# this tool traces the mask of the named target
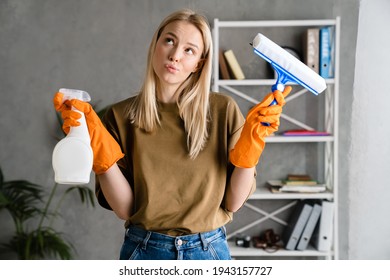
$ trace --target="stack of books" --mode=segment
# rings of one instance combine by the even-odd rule
[[[312,180],[310,176],[306,175],[301,175],[289,174],[285,180],[270,180],[267,182],[269,186],[271,192],[275,193],[288,192],[294,192],[315,193],[322,192],[326,191],[326,184],[319,183],[315,180]]]

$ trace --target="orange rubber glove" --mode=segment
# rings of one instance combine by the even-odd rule
[[[59,92],[55,94],[53,101],[55,109],[60,112],[63,119],[63,130],[68,134],[71,126],[79,126],[80,124],[77,120],[81,117],[80,113],[71,110],[72,106],[84,113],[91,141],[91,145],[94,157],[93,164],[93,171],[98,175],[105,172],[115,163],[124,156],[119,145],[105,127],[90,104],[76,99],[63,101],[63,94]]]
[[[249,111],[239,139],[238,140],[235,146],[230,152],[230,160],[233,165],[242,168],[250,168],[256,166],[265,146],[265,137],[268,136],[278,130],[280,122],[280,116],[282,112],[282,108],[286,103],[284,98],[291,92],[291,86],[286,86],[283,93],[277,90],[272,93],[270,93],[258,104]],[[269,106],[275,98],[278,104]],[[269,126],[266,126],[261,123],[269,123]]]

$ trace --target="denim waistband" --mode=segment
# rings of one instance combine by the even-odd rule
[[[148,245],[170,249],[176,248],[178,250],[182,250],[202,246],[204,250],[208,250],[208,244],[219,238],[223,237],[226,238],[226,231],[224,227],[221,227],[215,230],[211,231],[187,235],[175,236],[171,236],[163,234],[142,229],[142,228],[131,225],[126,229],[126,235],[131,238],[135,241],[142,242],[144,249]]]

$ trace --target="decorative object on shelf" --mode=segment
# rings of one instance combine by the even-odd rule
[[[282,248],[282,244],[280,243],[281,239],[280,235],[276,234],[273,229],[266,229],[260,236],[256,236],[252,238],[253,242],[253,246],[256,248],[264,249],[265,251],[270,252],[270,253],[275,252],[281,248]]]
[[[240,247],[249,248],[250,246],[251,237],[248,235],[247,235],[240,234],[236,236],[235,242],[236,246]]]

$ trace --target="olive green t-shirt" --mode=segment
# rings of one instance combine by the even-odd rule
[[[232,220],[232,213],[226,210],[224,206],[224,199],[225,191],[234,167],[228,160],[229,150],[231,150],[239,137],[244,120],[239,108],[233,98],[222,94],[212,93],[210,97],[210,108],[209,137],[204,148],[195,159],[191,159],[188,154],[186,134],[183,121],[180,116],[177,104],[158,103],[161,124],[153,133],[148,133],[137,127],[126,118],[126,111],[130,103],[134,102],[135,96],[127,99],[112,106],[106,114],[103,121],[109,131],[120,145],[125,156],[117,162],[122,172],[129,182],[134,192],[134,208],[130,218],[126,223],[126,227],[130,224],[149,230],[171,235],[189,234],[213,230],[226,224]],[[97,179],[96,192],[99,203],[107,209],[111,209],[104,197]],[[255,190],[255,181],[251,193]]]

